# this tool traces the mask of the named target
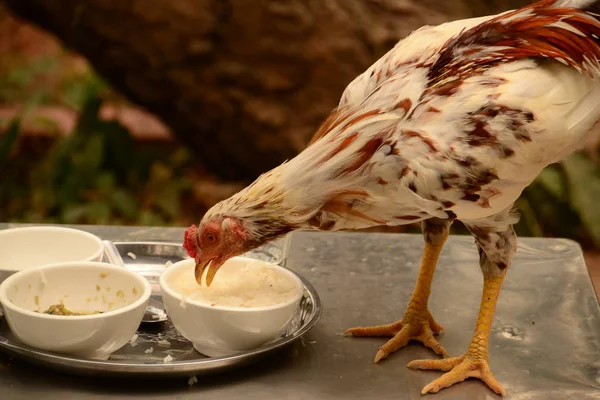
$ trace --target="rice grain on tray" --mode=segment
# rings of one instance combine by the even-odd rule
[[[198,380],[196,376],[191,376],[193,377],[189,378],[188,383],[189,386],[193,386],[194,384],[198,382]]]

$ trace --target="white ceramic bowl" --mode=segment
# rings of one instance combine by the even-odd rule
[[[48,351],[86,358],[104,360],[108,359],[112,353],[130,341],[140,324],[151,292],[150,284],[144,277],[123,267],[99,262],[70,262],[32,268],[15,273],[0,284],[0,301],[10,329],[21,342],[32,347]],[[80,313],[85,312],[103,311],[102,314],[75,316],[49,315],[43,313],[50,306],[62,302],[69,310]]]
[[[102,240],[96,236],[80,230],[62,227],[46,226],[32,226],[0,230],[0,283],[11,275],[21,270],[49,264],[76,261],[101,261],[104,249]]]
[[[190,281],[194,282],[194,270],[195,264],[193,259],[183,260],[167,268],[160,278],[163,301],[168,314],[177,330],[185,337],[193,343],[195,349],[200,353],[210,357],[222,357],[257,348],[275,338],[287,327],[294,315],[303,295],[304,286],[297,276],[280,266],[253,259],[242,257],[235,257],[225,262],[215,277],[215,282],[220,279],[226,279],[227,274],[240,271],[246,266],[262,266],[273,269],[283,277],[289,278],[293,284],[292,296],[284,303],[263,307],[236,307],[213,305],[186,297],[174,287],[183,274],[189,276]]]

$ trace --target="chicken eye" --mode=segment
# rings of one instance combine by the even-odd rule
[[[206,234],[206,238],[210,243],[214,243],[216,240],[216,235],[214,233],[210,232]]]

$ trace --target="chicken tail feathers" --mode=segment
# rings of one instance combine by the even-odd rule
[[[462,80],[474,74],[479,74],[496,65],[529,58],[541,60],[546,59],[553,59],[596,77],[600,77],[600,0],[544,0],[519,9],[501,14],[455,36],[446,43],[428,75],[428,91],[438,91],[450,84],[459,85]]]

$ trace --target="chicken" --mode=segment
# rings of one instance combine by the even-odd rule
[[[229,258],[298,229],[327,231],[356,229],[385,225],[392,226],[418,222],[422,225],[425,247],[417,282],[402,319],[388,325],[352,328],[345,333],[355,336],[383,336],[391,338],[376,352],[377,363],[415,339],[445,358],[410,362],[409,367],[447,372],[424,388],[422,393],[435,392],[469,378],[479,378],[498,394],[506,393],[492,373],[488,361],[488,341],[497,298],[516,249],[516,236],[512,226],[519,220],[513,205],[522,192],[547,165],[558,162],[581,147],[600,118],[600,0],[546,0],[502,14],[423,27],[405,38],[347,87],[338,106],[318,130],[308,147],[299,155],[259,177],[254,183],[210,209],[198,225],[187,230],[184,246],[196,261],[196,279],[200,285],[206,269],[206,285],[210,285],[221,265]],[[435,266],[452,224],[458,219],[472,232],[480,257],[480,267],[484,278],[481,304],[472,340],[464,355],[451,358],[435,337],[442,329],[427,307]]]

